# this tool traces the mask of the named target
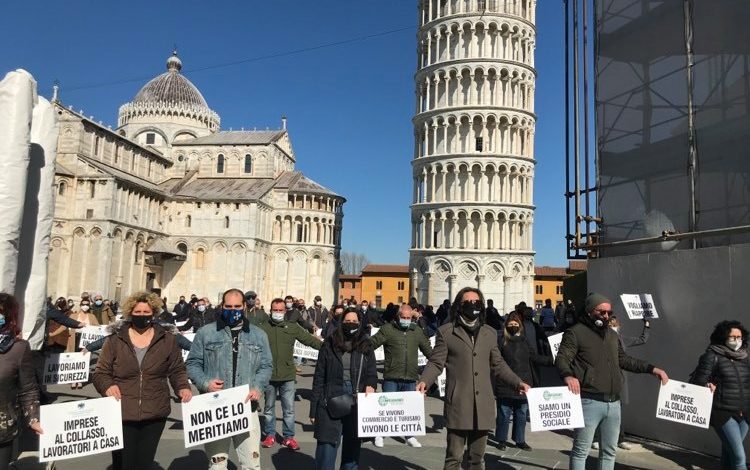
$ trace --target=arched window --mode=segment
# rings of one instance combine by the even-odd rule
[[[58,194],[59,196],[63,196],[65,195],[66,187],[66,183],[63,181],[61,181],[58,186]]]
[[[224,169],[225,159],[223,155],[224,154],[219,154],[217,160],[217,170],[216,170],[218,174],[222,174],[224,173]]]
[[[201,248],[199,248],[196,252],[195,265],[196,269],[203,269],[205,265],[205,251]]]
[[[142,253],[141,249],[142,245],[142,243],[140,240],[136,242],[135,246],[134,259],[134,263],[136,264],[140,262],[141,255]]]
[[[244,173],[248,174],[252,173],[252,162],[251,155],[247,154],[249,155],[245,155],[244,164]]]
[[[230,220],[228,216],[225,216],[225,220],[224,222],[225,228],[229,228],[230,222]]]
[[[185,226],[187,227],[191,227],[191,225],[192,217],[189,215],[187,215],[185,221]]]

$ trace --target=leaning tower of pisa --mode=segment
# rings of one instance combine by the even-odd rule
[[[421,302],[437,306],[466,286],[479,287],[500,311],[508,312],[522,299],[532,306],[533,296],[534,251],[532,246],[535,113],[534,108],[535,71],[534,66],[536,0],[419,0],[418,61],[416,77],[416,110],[414,118],[413,199],[411,207],[412,232],[410,263],[412,294]]]

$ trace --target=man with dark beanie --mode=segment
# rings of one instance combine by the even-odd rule
[[[579,322],[565,331],[555,362],[556,367],[571,392],[581,395],[585,427],[576,430],[570,461],[570,470],[583,470],[597,429],[600,433],[600,470],[614,470],[621,418],[620,397],[622,382],[621,369],[636,373],[650,373],[659,378],[664,385],[669,380],[666,372],[643,361],[630,357],[624,352],[615,332],[607,326],[612,312],[611,301],[602,294],[592,293],[587,296],[585,303],[585,312],[580,315]]]

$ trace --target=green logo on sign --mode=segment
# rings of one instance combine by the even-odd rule
[[[394,405],[399,405],[404,403],[404,399],[402,398],[389,398],[383,395],[378,398],[378,402],[380,406],[388,406],[389,404]]]
[[[559,393],[552,393],[546,390],[545,390],[543,394],[543,398],[546,402],[552,399],[561,399],[563,394]]]

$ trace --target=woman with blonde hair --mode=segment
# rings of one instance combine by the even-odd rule
[[[143,469],[152,468],[158,444],[171,408],[168,381],[183,402],[188,402],[192,397],[185,366],[175,336],[167,331],[154,320],[154,316],[162,310],[162,301],[155,293],[139,292],[130,296],[122,305],[123,321],[115,325],[114,334],[106,338],[93,378],[94,385],[101,395],[114,397],[122,403],[124,449],[112,452],[113,470],[120,470],[124,468]]]
[[[68,317],[73,320],[77,321],[82,324],[82,327],[91,326],[98,326],[99,322],[95,314],[92,313],[91,308],[91,303],[88,298],[84,298],[80,301],[78,309],[69,313]],[[59,336],[67,337],[66,352],[79,352],[82,348],[78,348],[81,332],[68,329],[68,334]],[[84,384],[80,383],[71,383],[71,389],[82,389]]]

